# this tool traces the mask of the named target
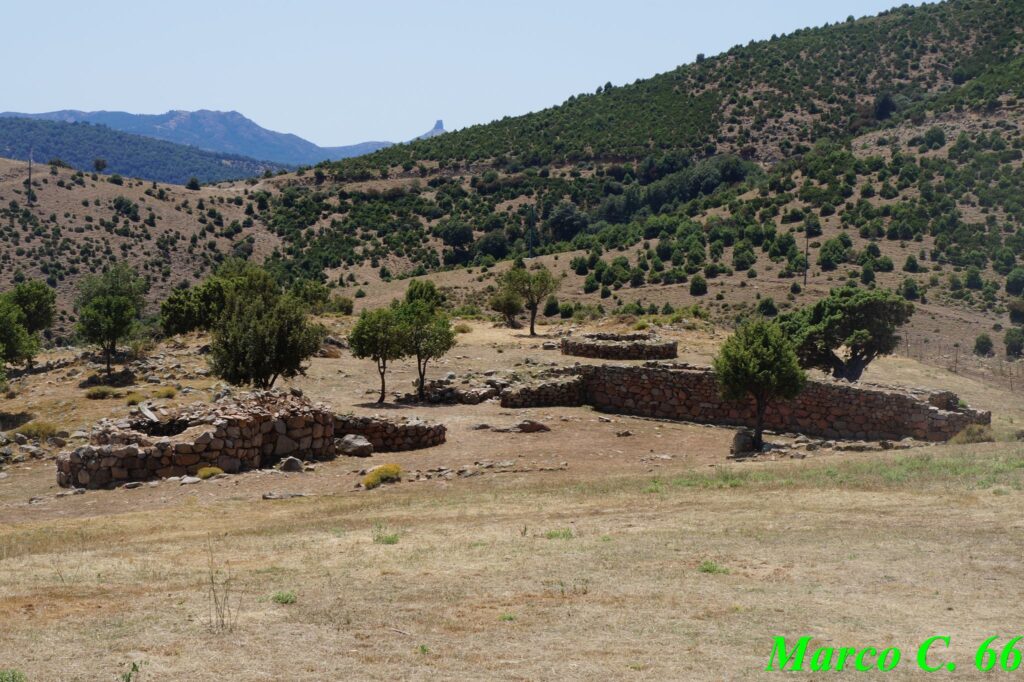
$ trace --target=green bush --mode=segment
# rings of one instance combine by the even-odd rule
[[[971,424],[950,439],[950,443],[959,444],[968,444],[988,442],[994,442],[995,439],[990,426],[978,424]]]
[[[277,591],[272,597],[272,602],[283,605],[288,605],[296,603],[297,599],[297,594],[293,591]]]
[[[25,675],[19,671],[11,669],[4,670],[0,670],[0,682],[27,682],[27,679]]]

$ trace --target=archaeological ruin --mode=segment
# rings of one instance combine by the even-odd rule
[[[673,340],[665,340],[652,333],[638,332],[626,334],[606,333],[594,333],[575,336],[566,336],[561,339],[561,354],[581,357],[612,360],[668,360],[677,358],[677,342]]]

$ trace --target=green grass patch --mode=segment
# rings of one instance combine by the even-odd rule
[[[375,544],[394,545],[399,542],[399,533],[395,532],[388,532],[387,528],[380,523],[374,525],[372,538]]]
[[[0,682],[28,682],[26,677],[21,671],[10,669],[0,670]]]
[[[544,536],[547,539],[571,539],[575,537],[572,529],[567,528],[563,529],[556,529],[547,531]]]
[[[975,424],[971,424],[953,437],[949,442],[955,444],[970,444],[988,442],[994,442],[995,440],[991,427],[987,425]]]
[[[296,603],[297,599],[297,594],[293,591],[278,591],[272,595],[272,601],[277,604],[288,605]]]
[[[145,400],[144,396],[140,393],[136,392],[132,392],[127,395],[126,400],[126,405],[133,406],[137,405]]]
[[[704,560],[699,564],[698,569],[699,572],[709,574],[728,574],[730,570],[711,560]]]
[[[159,388],[152,394],[154,398],[163,399],[169,399],[174,398],[177,394],[177,389],[173,387],[168,386]]]

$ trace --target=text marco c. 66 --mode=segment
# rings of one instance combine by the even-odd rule
[[[811,647],[812,637],[801,637],[791,649],[783,636],[775,636],[766,671],[863,671],[876,670],[886,672],[897,668],[904,657],[898,647]],[[1024,660],[1024,645],[1020,644],[1024,636],[1005,638],[996,635],[986,639],[977,646],[972,662],[977,670],[985,672],[992,671],[1012,672],[1019,668]],[[955,671],[958,664],[952,658],[949,651],[952,644],[952,637],[945,635],[935,635],[923,640],[917,648],[914,663],[918,669],[928,672],[945,671]]]

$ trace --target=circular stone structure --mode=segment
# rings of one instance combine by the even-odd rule
[[[563,355],[612,360],[660,360],[675,359],[677,355],[677,342],[662,339],[654,334],[640,332],[627,334],[597,333],[563,337],[561,341],[561,351]]]

